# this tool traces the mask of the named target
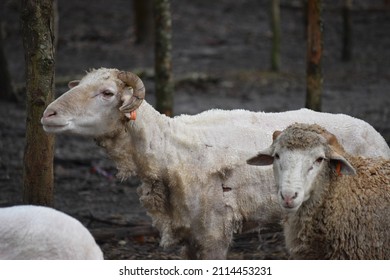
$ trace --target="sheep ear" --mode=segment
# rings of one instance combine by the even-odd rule
[[[70,89],[76,86],[80,83],[80,80],[72,80],[74,81],[70,81],[68,84],[68,86]]]
[[[123,91],[121,95],[122,106],[121,107],[122,109],[120,110],[124,110],[124,107],[130,102],[131,98],[133,95],[133,88],[129,87],[126,87]]]
[[[273,155],[274,151],[274,147],[272,144],[270,147],[260,152],[255,156],[247,160],[247,164],[252,165],[261,166],[265,166],[273,164],[274,159]],[[274,142],[282,133],[282,131],[274,131],[272,137],[272,138]]]
[[[119,109],[120,111],[124,113],[124,114],[128,119],[132,118],[130,116],[130,114],[132,110],[127,108],[128,106],[132,101],[131,97],[133,96],[133,89],[130,87],[126,87],[123,91],[121,95],[122,106]]]
[[[283,132],[281,131],[277,131],[279,130],[275,131],[274,132],[272,138],[274,142],[276,138],[280,136],[279,135]]]
[[[274,159],[273,154],[274,149],[273,146],[270,147],[260,152],[255,156],[247,160],[247,164],[252,165],[261,166],[265,166],[273,164]]]
[[[332,152],[330,158],[330,162],[333,169],[335,169],[338,174],[347,175],[356,175],[356,171],[355,169],[344,157],[337,153],[333,151]]]

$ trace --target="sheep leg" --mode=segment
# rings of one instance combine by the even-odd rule
[[[226,259],[230,241],[229,243],[227,240],[216,240],[214,241],[212,246],[208,246],[202,250],[201,249],[199,259]]]
[[[183,259],[194,260],[198,259],[198,253],[197,255],[198,250],[198,246],[197,246],[191,242],[186,242],[184,246],[182,252],[181,251]]]
[[[183,258],[192,260],[201,259],[209,260],[216,259],[226,259],[229,246],[231,241],[231,237],[228,241],[225,236],[224,238],[218,239],[212,238],[215,240],[208,239],[201,242],[192,241],[185,243],[183,248],[182,255]]]
[[[205,236],[207,237],[200,240],[201,243],[199,253],[199,259],[226,259],[228,250],[233,238],[233,232],[228,229],[231,228],[224,224],[224,230],[215,231],[216,227],[209,228],[209,232]]]

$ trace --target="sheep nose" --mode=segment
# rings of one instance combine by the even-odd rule
[[[293,207],[294,201],[298,196],[298,192],[290,193],[286,193],[280,192],[281,197],[284,202],[286,206],[291,207]]]
[[[51,109],[46,109],[43,115],[43,118],[49,118],[58,114],[57,113],[55,110]]]

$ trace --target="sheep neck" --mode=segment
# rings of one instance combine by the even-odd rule
[[[118,177],[124,179],[130,176],[136,175],[143,179],[150,178],[151,173],[159,181],[157,170],[163,175],[162,167],[167,168],[167,161],[170,155],[166,148],[168,142],[176,141],[172,119],[160,114],[150,105],[144,101],[137,112],[137,119],[134,121],[126,121],[120,120],[118,126],[112,133],[103,136],[96,139],[97,144],[105,149],[110,158],[116,163],[118,171]]]

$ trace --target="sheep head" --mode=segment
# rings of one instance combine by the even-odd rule
[[[294,212],[315,193],[317,186],[322,186],[327,184],[329,180],[329,172],[333,169],[339,174],[350,175],[355,174],[355,170],[346,159],[344,150],[337,140],[335,136],[324,129],[316,125],[295,124],[288,127],[282,132],[279,131],[274,133],[274,139],[272,145],[255,156],[247,160],[248,164],[261,166],[273,164],[274,173],[276,184],[278,188],[278,197],[280,205],[288,212]]]
[[[130,72],[125,72],[114,69],[99,68],[88,73],[79,81],[73,81],[68,84],[70,89],[50,104],[48,106],[44,112],[41,122],[45,131],[51,133],[71,133],[81,135],[96,137],[110,133],[117,128],[119,123],[124,120],[130,118],[130,113],[136,110],[141,104],[145,96],[145,91],[144,84],[138,76]]]

